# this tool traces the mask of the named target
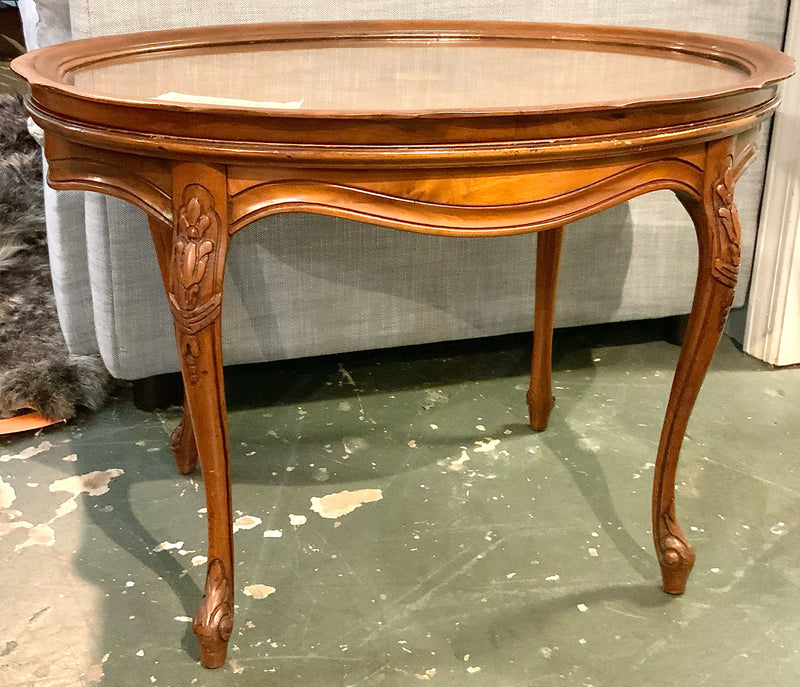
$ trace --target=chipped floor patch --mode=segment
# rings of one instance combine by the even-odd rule
[[[6,482],[0,476],[0,508],[9,508],[16,498],[16,493],[14,489],[10,484]]]
[[[275,530],[265,530],[263,534],[263,538],[280,538],[284,535],[281,529],[277,529]]]
[[[55,542],[55,533],[51,526],[45,522],[31,527],[28,531],[28,538],[23,542],[15,546],[15,552],[19,551],[33,545],[53,546]]]
[[[196,555],[191,560],[192,565],[196,567],[207,563],[207,557],[202,555]]]
[[[163,541],[156,546],[151,550],[155,553],[168,550],[178,549],[182,549],[184,545],[184,541],[171,542],[167,541]]]
[[[25,541],[15,547],[15,551],[20,551],[31,546],[39,545],[44,546],[53,546],[55,542],[55,532],[51,526],[54,521],[76,510],[77,506],[76,499],[82,492],[95,496],[109,492],[109,484],[113,479],[125,473],[121,468],[113,468],[105,471],[95,471],[81,475],[77,475],[55,481],[49,485],[49,492],[66,492],[71,494],[70,498],[58,506],[53,516],[48,522],[35,525],[25,522],[12,523],[6,531],[0,531],[0,535],[18,527],[24,527],[28,529],[27,537]],[[37,449],[47,443],[49,449],[52,445],[47,442],[43,442]]]
[[[363,489],[354,491],[345,490],[341,492],[329,494],[322,497],[312,497],[310,509],[324,518],[334,519],[350,513],[364,504],[381,500],[383,497],[381,489]]]
[[[307,522],[307,517],[304,515],[293,514],[289,514],[289,521],[292,526],[301,526]]]
[[[29,447],[18,453],[14,454],[6,454],[0,455],[0,462],[7,462],[13,460],[24,460],[31,457],[48,450],[54,446],[48,441],[43,441],[37,446],[33,447]]]
[[[415,678],[422,680],[429,680],[433,678],[437,672],[435,668],[431,668],[426,670],[424,674],[415,674]]]
[[[461,472],[464,468],[464,464],[470,460],[469,456],[466,449],[462,449],[461,456],[457,459],[451,461],[447,467],[447,470],[452,471]]]
[[[475,444],[474,452],[479,453],[489,453],[496,449],[500,442],[500,439],[494,439],[490,438],[485,441],[476,441]]]
[[[261,518],[255,516],[243,515],[236,519],[233,523],[233,532],[235,533],[241,530],[249,530],[261,524],[262,522]]]
[[[243,592],[246,596],[249,596],[255,599],[263,599],[274,593],[276,589],[270,586],[262,584],[252,584],[244,587]]]
[[[49,487],[49,491],[54,492],[61,491],[71,493],[74,497],[84,492],[92,496],[96,496],[104,494],[108,492],[110,482],[125,473],[121,468],[112,468],[104,471],[95,471],[54,481]]]

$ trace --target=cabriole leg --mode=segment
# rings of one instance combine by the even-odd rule
[[[675,506],[675,478],[680,449],[691,412],[721,334],[727,314],[733,300],[740,257],[740,230],[736,208],[733,201],[733,164],[730,139],[709,143],[701,199],[696,199],[686,195],[679,196],[695,224],[699,247],[699,264],[694,301],[671,390],[656,461],[652,504],[653,532],[655,546],[662,573],[664,591],[671,594],[682,594],[695,559],[695,553],[677,521]]]
[[[170,444],[173,451],[177,469],[180,474],[188,475],[194,473],[198,458],[198,454],[195,436],[187,397],[184,393],[183,416],[179,424],[172,432],[170,436]]]
[[[190,474],[194,472],[198,458],[197,448],[186,394],[184,392],[183,415],[178,425],[172,432],[170,436],[170,444],[179,474]],[[170,268],[172,257],[172,227],[153,217],[149,217],[150,230],[154,245],[162,278],[168,297],[170,293]],[[177,323],[175,324],[176,342],[180,334],[180,329]]]
[[[209,165],[176,163],[173,173],[173,208],[174,225],[169,236],[154,236],[157,252],[166,258],[166,275],[167,293],[175,324],[177,344],[185,391],[185,417],[180,438],[179,468],[189,468],[192,458],[190,437],[193,433],[202,469],[206,495],[209,539],[208,564],[204,596],[193,622],[193,629],[199,640],[202,664],[211,669],[225,664],[228,640],[232,631],[233,611],[233,560],[229,454],[222,366],[221,333],[221,309],[224,266],[229,238],[228,230],[226,177],[224,169]]]
[[[558,227],[537,233],[537,246],[535,288],[535,305],[533,347],[530,386],[526,396],[529,410],[530,428],[539,431],[544,430],[548,425],[550,414],[555,402],[552,387],[552,346],[557,283],[563,237],[563,227]]]

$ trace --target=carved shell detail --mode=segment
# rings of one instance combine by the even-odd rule
[[[728,155],[722,176],[714,185],[714,205],[718,230],[718,237],[712,274],[715,279],[726,287],[733,288],[737,282],[741,251],[741,233],[737,209],[733,200],[733,173],[732,168],[733,162],[732,157]]]
[[[685,540],[679,527],[668,510],[662,517],[662,535],[660,541],[661,556],[663,563],[670,566],[691,565],[694,559],[694,554],[691,545]]]
[[[217,650],[228,641],[232,632],[233,624],[232,590],[230,581],[226,577],[224,565],[219,558],[213,558],[208,565],[203,599],[193,620],[193,630],[201,644],[207,644],[207,650],[213,651]]]

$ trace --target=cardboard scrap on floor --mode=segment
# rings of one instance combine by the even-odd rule
[[[4,435],[34,430],[66,421],[65,419],[50,420],[34,412],[30,412],[8,418],[0,419],[0,435]]]

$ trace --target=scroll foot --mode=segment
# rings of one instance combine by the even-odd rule
[[[657,553],[661,569],[663,589],[667,593],[677,595],[684,593],[688,578],[695,561],[695,549],[688,541],[680,527],[669,513],[665,513],[660,520],[660,526],[656,538],[658,542]]]
[[[204,595],[193,622],[193,630],[198,639],[201,655],[201,663],[204,667],[212,669],[221,667],[226,661],[228,642],[232,632],[233,622],[233,605],[232,582],[221,559],[214,558],[208,564]]]

